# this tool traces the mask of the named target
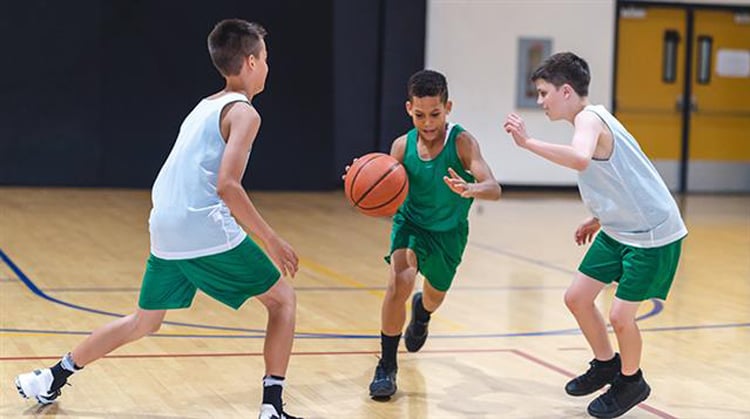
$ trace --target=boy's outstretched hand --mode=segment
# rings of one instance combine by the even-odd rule
[[[574,235],[575,240],[578,245],[583,245],[591,242],[594,235],[600,228],[600,224],[598,218],[591,217],[583,222],[577,229]]]
[[[520,147],[525,148],[526,143],[529,137],[526,131],[525,124],[522,118],[518,115],[514,113],[510,113],[506,118],[505,122],[503,125],[504,130],[511,135],[516,144]]]
[[[456,173],[452,168],[448,168],[448,174],[451,176],[444,176],[443,179],[449,188],[455,193],[465,198],[469,198],[474,197],[474,191],[473,187],[474,183],[470,183],[465,180]]]

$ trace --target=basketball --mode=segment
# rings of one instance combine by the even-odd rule
[[[392,216],[404,201],[408,192],[408,178],[404,167],[395,159],[388,154],[380,153],[369,153],[357,159],[352,165],[346,175],[344,184],[345,194],[350,203],[360,212],[369,216]]]

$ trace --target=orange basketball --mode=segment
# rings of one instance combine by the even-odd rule
[[[406,198],[408,191],[408,178],[404,167],[395,159],[388,154],[380,153],[369,153],[356,160],[352,165],[346,175],[344,186],[346,196],[352,205],[363,214],[371,216],[390,216],[394,214]]]

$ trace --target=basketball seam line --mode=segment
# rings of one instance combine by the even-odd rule
[[[393,197],[386,202],[376,206],[372,207],[358,207],[364,210],[375,210],[384,207],[388,205],[399,197],[408,183],[408,177],[405,177],[399,190]],[[392,171],[392,170],[388,172],[389,173],[393,172]]]
[[[359,207],[359,204],[378,184],[395,170],[397,169],[400,163],[396,162],[379,178],[374,182],[372,184],[362,195],[356,202],[355,205]],[[357,174],[363,170],[365,166],[363,166]]]
[[[354,186],[355,188],[357,178],[364,168],[367,165],[371,162],[380,157],[381,156],[375,155],[374,155],[364,162],[354,175],[354,178],[353,178],[349,188],[349,196],[353,198],[354,196]],[[361,197],[360,199],[353,203],[356,207],[361,200]]]

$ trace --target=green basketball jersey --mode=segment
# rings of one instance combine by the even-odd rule
[[[474,177],[463,168],[456,149],[456,137],[465,130],[460,126],[455,124],[449,124],[446,141],[443,149],[434,159],[426,161],[419,156],[417,147],[418,133],[416,129],[410,130],[407,135],[403,164],[408,175],[409,185],[409,193],[404,203],[397,212],[407,220],[426,230],[437,231],[448,231],[467,223],[468,213],[474,198],[464,198],[450,190],[443,180],[443,176],[449,176],[448,171],[449,167],[468,182],[474,182]]]

